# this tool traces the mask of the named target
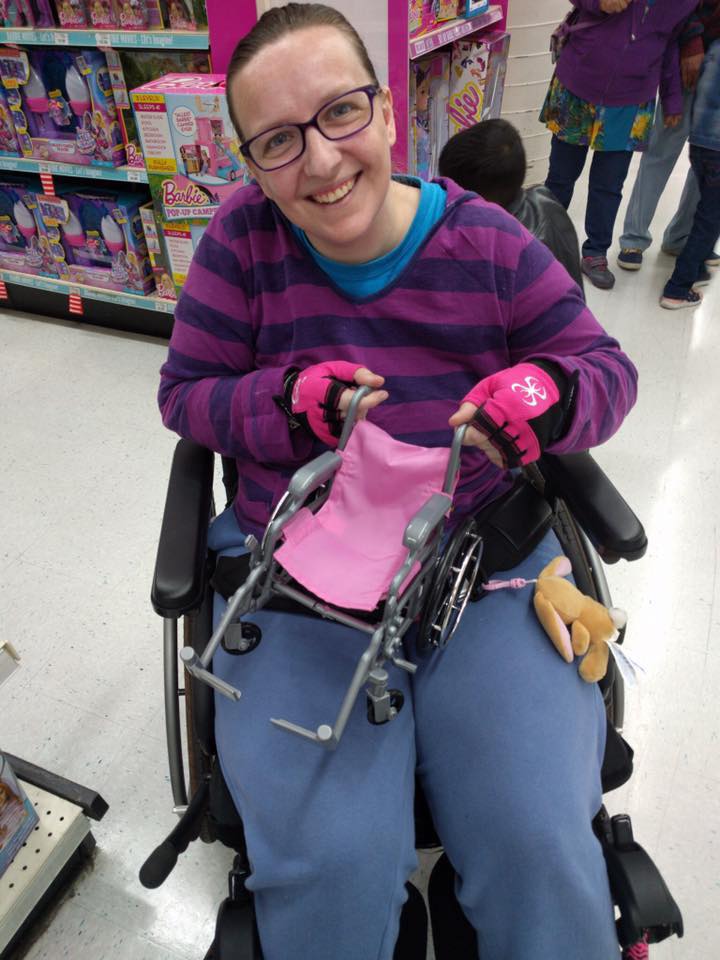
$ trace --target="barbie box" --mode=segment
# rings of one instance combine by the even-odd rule
[[[164,220],[208,219],[225,198],[251,178],[239,150],[239,143],[229,116],[225,94],[225,76],[212,74],[202,75],[169,74],[160,79],[146,84],[130,92],[154,201],[160,206]]]
[[[0,877],[4,874],[38,822],[38,816],[32,804],[25,794],[5,757],[0,753]]]

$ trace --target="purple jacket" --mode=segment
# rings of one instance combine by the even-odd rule
[[[564,268],[510,214],[442,179],[447,195],[446,212],[398,278],[379,293],[358,300],[336,288],[295,237],[289,223],[255,184],[240,189],[222,204],[201,239],[177,305],[168,358],[162,369],[159,400],[165,426],[237,460],[241,482],[234,506],[242,531],[260,533],[295,469],[313,455],[312,439],[300,430],[292,431],[273,397],[280,395],[286,370],[333,358],[364,364],[385,376],[390,397],[369,418],[400,440],[426,446],[450,445],[452,434],[447,422],[462,397],[483,377],[533,357],[557,363],[567,376],[579,373],[574,414],[565,436],[548,448],[553,452],[579,451],[603,442],[615,432],[635,400],[637,375],[633,365],[593,317]],[[476,449],[465,448],[453,515],[459,519],[507,489],[509,478]]]
[[[663,111],[666,116],[682,113],[683,103],[679,62],[678,36],[688,18],[698,6],[698,0],[656,0],[652,5],[645,0],[633,0],[622,13],[605,14],[600,11],[600,0],[570,0],[581,12],[580,22],[593,22],[592,26],[571,32],[555,70],[557,77],[572,93],[590,102],[610,106],[626,106],[644,103],[655,96],[659,87]]]

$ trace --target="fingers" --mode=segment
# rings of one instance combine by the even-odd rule
[[[384,382],[384,378],[381,376],[374,373],[365,367],[361,367],[355,372],[354,379],[357,384],[361,386],[369,386],[375,388],[382,386]]]
[[[375,390],[361,400],[358,409],[358,415],[361,419],[370,410],[386,400],[389,395],[387,390]],[[342,414],[346,414],[355,392],[355,389],[345,389],[341,395],[338,405],[339,410]],[[381,383],[384,382],[382,377],[378,377]]]
[[[463,402],[460,407],[449,419],[449,425],[454,428],[463,424],[471,421],[478,409],[476,405],[468,402]]]

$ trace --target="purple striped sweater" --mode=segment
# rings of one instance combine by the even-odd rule
[[[240,527],[248,532],[260,533],[294,470],[324,448],[301,430],[290,431],[285,417],[274,401],[288,369],[331,359],[359,362],[385,377],[390,398],[369,414],[372,420],[398,439],[425,446],[448,445],[452,436],[447,421],[469,389],[487,375],[530,358],[544,358],[558,364],[566,374],[579,373],[573,417],[565,436],[549,448],[553,453],[580,450],[602,443],[615,432],[635,400],[637,376],[634,366],[593,317],[564,268],[510,214],[442,179],[447,195],[446,212],[398,278],[380,293],[357,300],[339,291],[297,242],[286,219],[255,184],[239,189],[219,209],[200,242],[177,306],[167,362],[162,366],[159,401],[165,426],[237,461],[240,479],[235,508]],[[509,477],[474,448],[465,449],[453,513],[460,518],[506,489]]]

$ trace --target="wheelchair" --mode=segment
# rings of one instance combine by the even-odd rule
[[[214,690],[234,696],[208,669],[214,651],[222,641],[227,650],[246,653],[254,641],[235,621],[239,612],[256,609],[279,593],[279,601],[312,608],[316,615],[333,617],[327,605],[310,602],[285,576],[269,576],[273,548],[289,507],[294,515],[309,494],[324,502],[338,454],[328,453],[299,472],[276,509],[262,542],[249,541],[249,585],[238,587],[228,605],[234,607],[213,632],[213,580],[218,560],[207,548],[208,527],[215,510],[213,494],[215,463],[214,453],[188,440],[179,440],[173,458],[151,594],[153,608],[163,619],[164,695],[170,778],[178,824],[141,866],[140,881],[147,889],[160,886],[192,840],[220,841],[235,853],[228,881],[228,896],[219,907],[215,936],[204,960],[263,960],[250,892],[244,887],[250,871],[242,824],[221,773],[214,741]],[[335,722],[310,731],[285,721],[277,725],[331,749],[337,745],[348,712],[366,681],[369,722],[389,722],[401,706],[387,687],[386,660],[405,670],[410,667],[399,654],[397,608],[404,623],[417,619],[424,604],[420,633],[426,646],[444,646],[475,589],[482,558],[480,539],[492,532],[471,522],[461,528],[443,553],[439,548],[448,502],[435,501],[432,508],[412,519],[407,546],[421,564],[420,588],[400,605],[392,594],[373,625],[361,620],[351,624],[371,634],[371,642],[354,675]],[[552,525],[571,564],[577,588],[610,607],[611,603],[602,563],[640,559],[648,545],[642,525],[588,452],[561,456],[546,455],[525,471],[525,481],[541,497],[552,514]],[[616,916],[619,945],[624,948],[644,939],[651,944],[684,932],[681,912],[651,858],[635,840],[629,815],[610,816],[603,805],[592,823],[605,857]],[[425,960],[430,926],[436,960],[478,960],[476,938],[455,897],[455,872],[442,848],[420,788],[415,785],[416,848],[439,853],[428,882],[427,899],[409,882],[393,960]],[[606,708],[608,736],[601,777],[604,792],[620,787],[631,776],[633,750],[621,737],[624,712],[623,679],[611,658],[606,676],[600,683]],[[229,505],[238,487],[234,462],[222,458],[223,480]],[[447,499],[458,462],[462,434],[456,434],[443,489]],[[185,666],[185,687],[179,687],[179,622],[183,630],[182,662]],[[180,699],[184,700],[188,756],[182,750]],[[353,425],[347,422],[338,448],[343,449]]]

